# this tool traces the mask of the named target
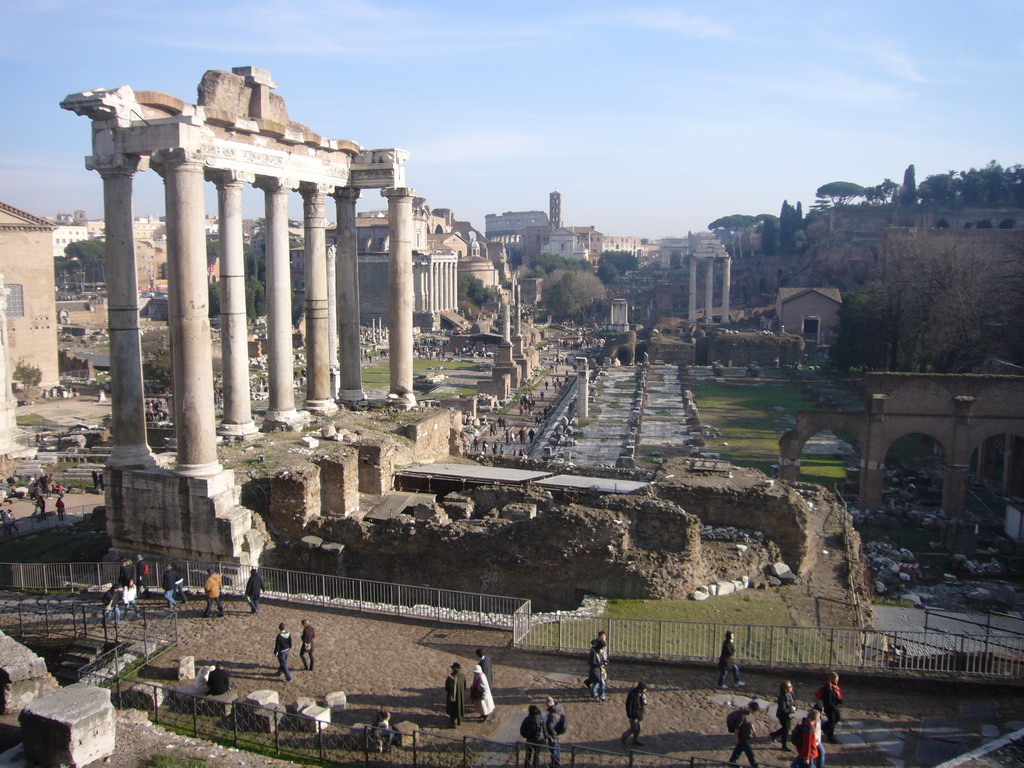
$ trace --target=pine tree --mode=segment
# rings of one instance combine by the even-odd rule
[[[789,204],[787,199],[782,203],[779,219],[779,229],[780,255],[787,255],[792,254],[795,250],[794,236],[795,230],[794,221],[795,211]]]
[[[900,191],[899,200],[902,205],[914,205],[917,201],[918,196],[917,191],[915,166],[911,163],[905,171],[902,185]]]

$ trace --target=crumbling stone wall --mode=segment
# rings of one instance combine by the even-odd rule
[[[307,525],[313,520],[320,517],[322,504],[321,493],[321,469],[317,464],[306,463],[293,470],[281,472],[270,479],[270,502],[266,520],[271,531],[277,537],[293,538],[302,536]]]
[[[30,702],[57,689],[58,685],[56,681],[48,672],[45,660],[14,639],[0,631],[0,669],[5,673],[10,681],[6,696],[6,703],[8,711],[20,710]]]
[[[379,495],[393,489],[395,458],[398,448],[391,442],[382,439],[371,441],[362,441],[357,444],[358,454],[358,490],[363,493]]]
[[[803,573],[814,564],[814,548],[808,528],[809,517],[807,503],[798,493],[786,484],[770,481],[760,472],[733,467],[731,478],[720,475],[689,474],[668,462],[666,472],[675,476],[658,482],[654,487],[656,496],[684,507],[707,525],[728,526],[763,531],[777,546],[785,561],[795,573]],[[819,503],[830,503],[823,496]]]
[[[791,334],[727,333],[717,332],[707,338],[707,357],[703,364],[710,364],[715,362],[730,363],[735,366],[758,365],[762,366],[785,365],[794,365],[800,363],[804,350],[804,340],[799,336]]]
[[[420,420],[403,428],[402,435],[412,442],[413,461],[437,461],[449,456],[450,432],[453,427],[453,421],[457,416],[461,425],[461,414],[445,409],[427,412]]]
[[[319,460],[320,474],[320,492],[321,514],[325,516],[361,517],[359,490],[359,456],[356,450],[343,451],[340,456],[324,457]]]

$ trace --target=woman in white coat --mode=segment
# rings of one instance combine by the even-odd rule
[[[495,707],[489,684],[486,677],[483,672],[482,668],[478,663],[473,670],[473,680],[470,687],[470,701],[477,703],[481,716],[481,722],[486,721],[493,712]]]

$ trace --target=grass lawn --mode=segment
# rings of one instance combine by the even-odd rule
[[[637,618],[658,620],[768,625],[790,625],[789,613],[778,590],[756,591],[744,590],[733,594],[701,601],[689,600],[638,600],[612,599],[608,601],[604,616],[618,618]],[[813,616],[807,616],[806,626],[813,626]]]
[[[414,374],[432,371],[453,371],[457,370],[472,371],[476,370],[481,363],[469,361],[444,361],[424,359],[413,359]],[[391,373],[387,364],[362,367],[362,380],[364,387],[373,388],[389,386]],[[476,394],[477,389],[464,387],[455,389],[460,395],[469,396]],[[485,376],[485,372],[480,372],[481,379]]]
[[[786,382],[767,384],[726,383],[696,380],[694,394],[704,424],[713,426],[722,432],[724,437],[707,439],[708,449],[717,452],[737,465],[756,468],[768,473],[772,464],[778,461],[779,452],[778,439],[791,425],[782,422],[784,416],[794,416],[798,410],[814,410],[815,406],[794,386]],[[801,480],[831,487],[844,479],[847,460],[841,457],[803,454],[801,462]]]
[[[39,414],[33,413],[24,413],[16,416],[16,423],[20,426],[40,426],[52,423],[51,420]]]
[[[0,543],[0,562],[93,562],[101,560],[110,547],[110,540],[106,533],[92,531],[80,533],[72,532],[67,529],[22,536]]]

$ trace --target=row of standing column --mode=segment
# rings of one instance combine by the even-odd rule
[[[298,186],[304,201],[306,271],[307,371],[306,409],[323,413],[335,409],[329,374],[333,358],[324,211],[325,197],[332,189],[338,212],[338,245],[336,266],[338,400],[346,403],[364,399],[360,370],[358,278],[355,206],[360,191],[207,169],[200,160],[179,149],[154,153],[152,164],[165,180],[168,249],[169,307],[178,474],[209,477],[222,469],[217,459],[203,205],[204,182],[208,178],[217,185],[220,231],[224,411],[220,433],[241,436],[256,431],[251,409],[242,236],[241,190],[253,182],[266,196],[268,323],[268,372],[271,396],[264,427],[288,426],[301,418],[295,406],[287,204],[287,193]],[[112,432],[114,443],[109,464],[115,468],[150,466],[156,462],[147,445],[133,229],[132,179],[140,164],[137,156],[90,157],[89,166],[102,174],[107,227],[108,303],[111,355]],[[411,232],[411,189],[385,189],[392,215],[393,231],[389,267],[392,394],[412,403]]]
[[[437,312],[457,309],[457,261],[445,261],[429,260],[421,263],[416,270],[416,294],[419,298],[417,305],[418,311],[427,312]]]
[[[714,300],[713,296],[715,259],[711,257],[705,257],[705,272],[704,323],[711,323],[713,318]],[[725,325],[730,323],[731,258],[724,258],[723,263],[721,301],[722,313],[720,322]],[[692,323],[697,323],[697,282],[698,272],[697,267],[698,257],[690,256],[689,273],[688,320]]]

